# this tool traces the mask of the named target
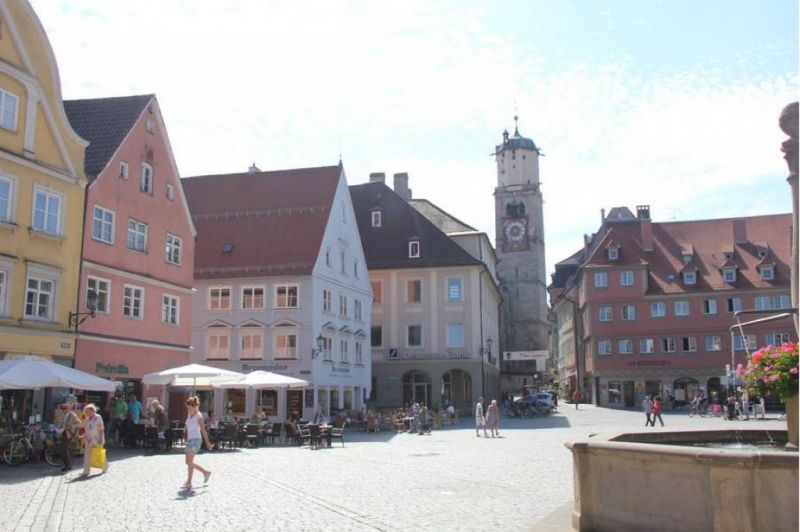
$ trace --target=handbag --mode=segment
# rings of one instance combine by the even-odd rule
[[[106,461],[106,449],[100,446],[95,446],[91,449],[90,462],[90,467],[102,469],[105,467]]]

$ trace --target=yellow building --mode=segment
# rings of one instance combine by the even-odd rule
[[[73,131],[64,112],[58,70],[54,55],[42,25],[26,0],[0,0],[0,359],[33,354],[71,365],[75,347],[75,335],[70,326],[69,312],[76,312],[86,180],[84,172],[84,154],[87,143]]]

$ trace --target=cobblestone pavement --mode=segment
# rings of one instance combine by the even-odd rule
[[[563,443],[593,434],[643,428],[643,413],[582,406],[577,411],[570,405],[562,405],[558,414],[544,418],[502,420],[500,439],[477,438],[469,420],[422,437],[410,434],[345,432],[346,446],[319,450],[277,446],[200,454],[197,461],[213,472],[208,486],[202,486],[201,475],[196,475],[194,491],[181,490],[186,473],[182,455],[177,450],[163,456],[110,448],[110,470],[81,480],[77,469],[64,475],[46,465],[28,464],[15,468],[0,465],[0,530],[197,530],[201,529],[248,530],[569,530],[573,485],[571,455]],[[732,426],[718,418],[690,418],[684,413],[666,413],[666,428]],[[732,423],[737,426],[785,429],[785,422],[774,420]]]

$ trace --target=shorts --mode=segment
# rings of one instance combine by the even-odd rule
[[[202,438],[194,438],[186,440],[186,444],[185,453],[187,454],[191,453],[196,455],[200,450],[202,443]]]

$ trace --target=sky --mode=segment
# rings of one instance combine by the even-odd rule
[[[350,185],[368,182],[369,172],[386,172],[389,186],[393,172],[408,172],[414,197],[427,199],[494,238],[494,188],[498,182],[492,154],[505,128],[513,132],[515,112],[519,117],[519,131],[541,147],[540,176],[544,198],[547,271],[582,246],[583,235],[599,228],[601,208],[647,204],[655,221],[702,219],[791,212],[791,204],[780,144],[786,138],[777,125],[781,108],[798,98],[798,4],[796,0],[506,0],[502,3],[465,0],[382,2],[369,1],[141,0],[134,2],[31,0],[55,51],[65,100],[156,93],[181,176],[244,172],[254,162],[262,171],[337,164],[341,154]]]

